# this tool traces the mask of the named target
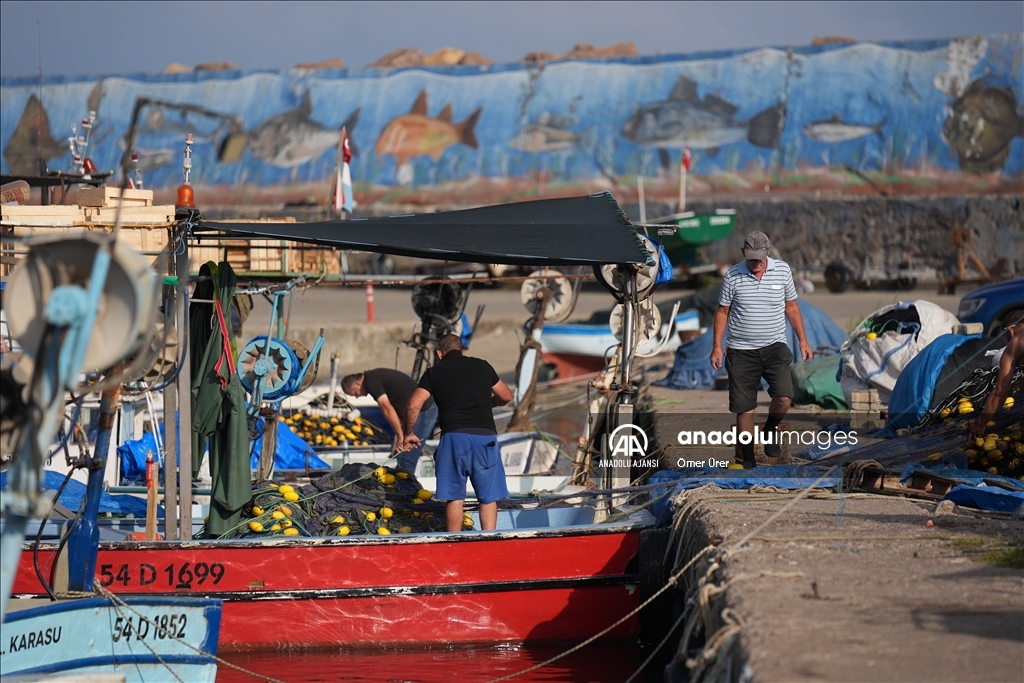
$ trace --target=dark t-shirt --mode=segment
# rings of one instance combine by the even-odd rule
[[[387,395],[388,399],[398,415],[400,420],[404,421],[409,400],[417,386],[413,379],[400,371],[386,368],[379,368],[364,372],[364,388],[375,400],[379,400],[381,395]],[[429,407],[429,402],[422,407]]]
[[[481,433],[496,433],[491,404],[492,387],[500,381],[493,367],[485,360],[465,356],[457,351],[452,351],[423,374],[418,386],[430,392],[438,408],[440,426],[442,433],[465,431]]]

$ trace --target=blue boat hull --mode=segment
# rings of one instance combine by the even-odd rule
[[[125,597],[123,606],[100,597],[58,602],[8,613],[0,638],[0,672],[3,676],[61,674],[122,673],[128,682],[159,682],[178,679],[198,683],[214,683],[217,671],[216,660],[221,614],[221,601],[214,599],[163,597]]]

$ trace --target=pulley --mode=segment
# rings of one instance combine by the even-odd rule
[[[658,261],[658,248],[651,239],[643,235],[637,235],[652,256],[653,264],[649,265],[636,266],[625,264],[607,264],[594,266],[594,274],[599,283],[609,290],[618,301],[622,302],[626,298],[627,284],[632,272],[636,268],[636,279],[637,301],[644,300],[653,293],[655,286],[659,268]]]
[[[271,338],[268,345],[266,336],[258,336],[249,341],[239,354],[237,365],[237,371],[244,389],[255,398],[253,402],[277,400],[297,393],[299,385],[298,379],[302,367],[296,354],[286,343],[276,338]]]
[[[634,337],[637,345],[641,345],[657,337],[661,327],[661,315],[653,299],[648,298],[637,305],[637,314],[634,319]],[[623,317],[625,304],[620,303],[613,307],[609,322],[610,330],[618,341],[622,341]]]
[[[551,269],[534,271],[521,287],[521,301],[531,314],[537,315],[541,300],[545,301],[544,308],[544,320],[554,322],[559,322],[565,319],[571,313],[573,306],[573,288],[568,279],[559,272]]]
[[[449,282],[437,284],[418,284],[413,288],[411,300],[414,311],[421,320],[441,320],[452,326],[460,317],[465,305],[466,293],[458,284]]]

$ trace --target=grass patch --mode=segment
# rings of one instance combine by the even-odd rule
[[[970,538],[960,538],[954,539],[951,543],[952,547],[960,550],[975,549],[985,546],[988,541],[982,538],[976,538],[972,537]]]
[[[988,551],[980,560],[988,565],[1013,568],[1018,569],[1024,569],[1024,547],[1020,546],[1016,546],[1008,549]]]
[[[846,331],[849,336],[854,331],[862,324],[867,317],[862,315],[858,317],[851,317],[848,321],[846,327]]]

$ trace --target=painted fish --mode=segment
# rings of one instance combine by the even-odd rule
[[[748,120],[737,120],[733,118],[738,108],[727,100],[711,94],[698,98],[696,82],[681,75],[666,100],[644,105],[624,123],[621,129],[622,136],[637,145],[648,147],[673,148],[688,147],[707,150],[713,155],[722,145],[745,140],[758,147],[777,148],[785,114],[785,104],[781,103],[763,111]]]
[[[327,150],[337,148],[340,137],[340,129],[328,129],[310,118],[312,106],[310,91],[307,91],[302,103],[297,109],[270,117],[254,128],[248,135],[248,150],[253,157],[271,165],[286,168],[293,168],[318,158]],[[343,124],[350,136],[358,121],[360,109],[356,109]],[[353,155],[357,151],[352,144]]]
[[[582,133],[573,132],[567,129],[579,121],[576,117],[565,115],[550,115],[546,113],[539,116],[537,122],[523,126],[513,137],[508,144],[514,149],[526,152],[551,152],[573,148],[588,149],[593,146],[592,131],[586,131]]]
[[[172,134],[182,136],[186,134],[193,134],[195,144],[199,144],[209,142],[214,138],[218,137],[228,124],[224,122],[220,123],[212,132],[204,133],[196,131],[199,126],[186,117],[182,117],[180,121],[170,120],[165,109],[159,107],[150,109],[138,130],[139,136]]]
[[[1012,90],[987,85],[980,79],[970,84],[961,96],[953,102],[949,115],[942,128],[942,138],[957,155],[960,169],[975,174],[992,173],[1001,170],[1009,156],[1012,138],[1019,136],[1024,137],[1024,118],[1017,114],[1017,101]]]
[[[64,156],[69,150],[67,146],[52,137],[47,112],[34,93],[29,97],[19,121],[4,150],[4,158],[7,164],[9,174],[16,176],[32,176],[39,175],[41,170],[39,163],[40,157],[46,161]]]
[[[390,155],[395,156],[398,166],[403,166],[412,158],[425,155],[436,161],[441,157],[447,148],[460,143],[474,149],[479,148],[474,129],[483,108],[477,108],[464,122],[456,124],[452,122],[452,104],[447,104],[436,118],[427,117],[427,90],[421,90],[409,113],[395,118],[387,124],[377,140],[375,149],[377,156]]]
[[[816,121],[805,125],[802,130],[805,136],[816,141],[827,143],[837,143],[857,139],[873,133],[879,136],[884,136],[882,131],[887,119],[882,119],[878,124],[868,126],[846,123],[842,121],[840,116],[837,112],[831,119]]]
[[[138,158],[137,167],[140,172],[148,172],[171,164],[178,160],[181,154],[180,150],[170,149],[135,149]]]

